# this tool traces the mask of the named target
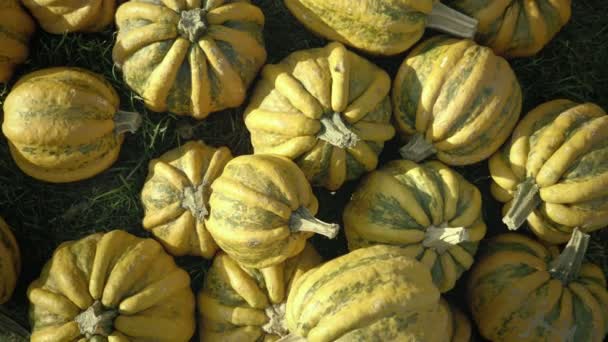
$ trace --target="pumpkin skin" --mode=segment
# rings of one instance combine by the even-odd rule
[[[305,272],[321,263],[321,258],[311,245],[307,244],[303,251],[296,256],[286,260],[284,264],[277,265],[261,270],[244,268],[226,254],[221,253],[216,256],[213,263],[206,276],[205,284],[198,297],[198,303],[201,319],[201,336],[200,341],[219,342],[254,342],[259,341],[272,342],[287,334],[287,331],[277,331],[274,324],[280,324],[284,314],[286,297],[292,284]]]
[[[0,216],[0,304],[6,303],[10,298],[16,286],[17,281],[21,268],[21,260],[19,247],[15,238],[6,222]]]
[[[571,15],[571,0],[547,1],[536,0],[530,1],[516,1],[488,0],[484,1],[466,0],[446,0],[447,5],[479,20],[477,40],[484,45],[492,47],[497,54],[512,57],[522,57],[535,55],[553,38],[570,19]]]
[[[44,267],[40,277],[31,284],[28,290],[32,331],[31,341],[96,341],[100,339],[111,341],[188,341],[193,336],[195,328],[194,296],[190,288],[190,277],[185,271],[177,267],[172,257],[165,253],[161,245],[153,239],[142,239],[120,230],[115,230],[108,233],[93,234],[80,240],[65,242],[56,249],[51,260]],[[98,325],[94,328],[85,322],[96,320]]]
[[[125,3],[118,8],[116,15],[118,34],[116,44],[113,50],[113,60],[122,70],[125,82],[143,98],[147,107],[156,112],[169,111],[176,114],[189,115],[201,120],[212,112],[240,106],[245,99],[247,89],[266,60],[266,54],[262,34],[264,19],[262,11],[247,0],[176,2],[134,0]]]
[[[255,153],[279,154],[295,161],[313,184],[323,186],[331,190],[337,190],[345,181],[354,179],[376,168],[385,141],[389,140],[396,134],[390,122],[391,107],[388,95],[391,83],[388,74],[378,67],[348,50],[341,43],[331,43],[325,47],[295,52],[276,65],[267,65],[262,72],[263,78],[257,85],[248,108],[245,113],[245,122],[250,132]]]
[[[482,215],[481,195],[478,189],[457,173],[440,162],[434,161],[418,164],[405,160],[396,160],[389,163],[368,175],[353,194],[343,213],[344,227],[350,251],[375,244],[397,245],[409,250],[413,255],[430,269],[435,284],[441,292],[446,292],[453,288],[462,273],[470,268],[473,263],[479,241],[485,236],[486,228]]]
[[[441,298],[441,305],[449,308],[448,312],[449,314],[449,326],[447,331],[451,332],[450,334],[451,338],[450,341],[455,342],[468,342],[472,341],[472,328],[471,323],[468,317],[458,308],[454,306],[449,304],[444,298]]]
[[[182,146],[167,152],[158,158],[150,161],[148,175],[141,194],[141,198],[145,213],[143,221],[143,227],[152,232],[170,254],[178,256],[189,255],[200,256],[210,259],[216,253],[217,246],[207,230],[204,221],[209,212],[208,204],[211,183],[220,175],[225,165],[232,157],[230,150],[225,147],[215,148],[207,146],[201,141],[190,141]]]
[[[480,46],[469,40],[454,39],[443,36],[437,36],[423,42],[416,47],[405,60],[400,69],[394,82],[392,97],[397,130],[410,140],[401,152],[403,157],[418,162],[435,153],[438,159],[449,165],[467,165],[479,162],[489,157],[502,145],[514,128],[521,112],[522,98],[521,88],[512,69],[503,58],[497,56],[488,48]]]
[[[22,0],[24,5],[29,9],[32,14],[37,20],[43,30],[55,34],[62,34],[72,32],[99,32],[112,24],[116,6],[116,0],[100,0],[72,1],[58,0],[60,1],[37,0]]]
[[[530,229],[541,239],[550,243],[563,243],[568,241],[574,228],[578,227],[586,233],[608,226],[608,121],[608,115],[599,107],[591,103],[580,104],[566,100],[556,100],[541,105],[526,115],[516,128],[510,141],[490,159],[489,166],[493,181],[492,192],[496,199],[506,203],[503,209],[505,223],[512,229],[517,229],[526,220]],[[525,199],[524,193],[517,197],[517,188],[538,188],[536,199],[527,203],[519,203],[518,198]],[[521,211],[513,213],[508,212],[512,206]]]
[[[302,171],[289,159],[275,155],[244,155],[233,159],[226,165],[221,176],[212,183],[212,192],[209,202],[211,210],[206,223],[207,228],[220,248],[243,266],[261,269],[278,264],[300,253],[305,246],[306,240],[312,236],[313,231],[334,238],[339,228],[337,225],[324,223],[317,220],[313,216],[318,211],[318,202]]]
[[[444,305],[440,305],[440,293],[433,284],[428,268],[419,262],[407,256],[401,248],[384,245],[378,245],[357,250],[332,260],[307,272],[295,282],[288,297],[286,318],[289,329],[292,333],[313,342],[344,341],[449,341],[449,309]]]
[[[27,59],[29,52],[28,44],[31,36],[35,30],[35,26],[34,22],[28,14],[20,5],[18,1],[14,0],[2,0],[0,3],[0,83],[7,83],[10,79],[16,66],[22,63]]]
[[[547,247],[521,234],[509,233],[492,239],[473,268],[468,283],[468,294],[471,311],[481,333],[485,338],[494,341],[580,341],[601,342],[606,337],[608,317],[608,293],[606,289],[606,279],[601,269],[594,264],[583,263],[578,276],[571,281],[565,283],[549,270],[559,253],[556,247]]]

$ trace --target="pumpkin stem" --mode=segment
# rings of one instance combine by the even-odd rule
[[[99,335],[107,337],[113,332],[113,321],[118,315],[118,311],[114,310],[109,310],[104,307],[101,302],[97,300],[88,309],[76,316],[74,320],[78,325],[81,333],[90,339],[92,336]]]
[[[555,259],[548,272],[555,278],[561,281],[566,286],[572,281],[578,278],[580,271],[589,243],[590,235],[582,232],[577,228],[575,228],[569,241],[564,249],[557,259]]]
[[[432,155],[437,152],[433,145],[426,140],[421,133],[417,133],[411,137],[407,144],[400,149],[399,152],[402,157],[407,160],[411,160],[418,163]]]
[[[281,303],[279,304],[271,305],[265,309],[265,313],[269,319],[268,323],[262,326],[263,331],[269,334],[276,335],[280,337],[288,336],[289,332],[285,318],[286,312],[286,303]]]
[[[335,238],[337,236],[340,226],[337,224],[332,224],[324,222],[314,217],[307,208],[301,207],[292,213],[289,222],[289,227],[292,232],[312,232],[323,235],[331,239]]]
[[[203,183],[196,187],[187,187],[184,189],[182,203],[181,205],[183,209],[189,210],[192,214],[198,221],[202,222],[209,213],[207,206],[207,200],[206,196],[208,187],[208,184]]]
[[[22,326],[16,322],[10,317],[0,305],[0,323],[0,339],[8,341],[21,342],[21,341],[25,342],[30,340],[30,335],[28,331]]]
[[[343,121],[340,113],[335,112],[330,115],[324,115],[320,120],[322,128],[317,137],[339,148],[350,148],[355,146],[360,139],[358,135]]]
[[[118,135],[128,132],[134,133],[138,130],[142,123],[142,118],[140,114],[136,112],[123,111],[119,110],[114,116],[115,128],[115,133]]]
[[[458,37],[471,39],[475,36],[478,24],[478,20],[457,11],[445,5],[440,2],[436,2],[431,13],[428,17],[426,26]]]
[[[422,243],[423,246],[427,248],[434,248],[438,254],[442,254],[452,247],[466,241],[470,241],[470,235],[467,229],[463,227],[448,227],[447,222],[445,222],[440,225],[428,227],[425,232],[425,237]]]
[[[207,11],[201,8],[195,8],[187,11],[182,11],[180,15],[180,19],[178,23],[178,30],[179,34],[190,41],[194,43],[198,42],[201,37],[205,34],[208,29],[209,25],[206,19]]]
[[[541,201],[539,193],[539,188],[534,179],[533,178],[529,178],[519,184],[515,193],[511,208],[509,210],[503,218],[503,223],[505,223],[510,230],[518,230],[533,210],[540,205]]]

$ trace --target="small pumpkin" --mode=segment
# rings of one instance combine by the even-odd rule
[[[449,308],[448,312],[449,314],[449,326],[447,330],[450,334],[451,337],[449,341],[454,342],[468,342],[473,341],[472,334],[472,328],[471,323],[468,317],[458,308],[454,306],[449,304],[444,298],[441,298],[440,304]]]
[[[491,49],[480,46],[469,40],[462,40],[439,36],[422,42],[410,53],[401,66],[394,83],[392,97],[397,129],[410,140],[400,151],[403,158],[418,162],[434,154],[443,162],[449,165],[467,165],[479,162],[491,156],[508,138],[516,124],[521,112],[522,100],[521,88],[513,71],[506,60],[493,54]]]
[[[286,5],[297,19],[309,29],[315,33],[330,40],[335,40],[373,54],[394,55],[409,49],[422,37],[427,27],[436,29],[466,38],[472,38],[476,32],[477,21],[450,8],[435,0],[397,1],[385,1],[365,0],[354,2],[347,0],[284,0]]]
[[[322,222],[314,217],[318,209],[318,202],[302,171],[289,159],[275,155],[259,155],[240,156],[231,160],[225,167],[223,173],[211,184],[212,192],[209,203],[211,209],[206,224],[209,231],[221,249],[245,267],[262,269],[278,264],[300,253],[305,246],[307,239],[317,232],[333,239],[337,234],[340,226]]]
[[[288,259],[284,263],[260,270],[245,268],[224,253],[218,254],[206,275],[205,284],[198,297],[198,304],[201,320],[200,342],[254,342],[258,341],[273,342],[288,334],[284,326],[285,300],[293,283],[305,272],[321,263],[321,258],[311,245],[307,244],[303,251],[298,255]]]
[[[141,123],[141,117],[136,113],[119,111],[119,98],[115,90],[102,76],[83,69],[62,67],[45,69],[28,74],[21,78],[9,93],[4,103],[4,119],[2,130],[8,140],[11,154],[17,165],[23,172],[37,179],[49,182],[60,183],[80,180],[91,177],[110,167],[117,159],[126,131],[134,132]]]
[[[92,0],[76,1],[58,0],[54,1],[42,0],[22,0],[23,3],[37,20],[43,30],[55,34],[62,34],[72,32],[100,32],[112,24],[116,7],[116,0]]]
[[[145,215],[143,221],[143,227],[151,232],[163,245],[168,252],[175,256],[190,255],[201,256],[211,259],[217,250],[217,246],[208,232],[204,222],[209,212],[208,203],[211,191],[210,185],[221,173],[225,165],[233,156],[227,147],[214,148],[206,145],[201,141],[191,141],[164,154],[157,159],[151,160],[149,164],[149,172],[141,194],[141,199],[144,207]]]
[[[113,50],[113,60],[122,70],[125,82],[143,98],[147,107],[156,112],[168,111],[201,119],[207,117],[209,113],[240,106],[244,102],[247,90],[267,58],[262,35],[264,16],[261,10],[247,0],[189,2],[132,0],[125,3],[118,8],[116,15],[118,30],[117,40]]]
[[[354,179],[376,168],[385,141],[389,140],[396,134],[390,122],[391,106],[388,96],[391,81],[387,73],[363,58],[349,51],[341,43],[331,43],[325,47],[295,52],[278,64],[266,66],[262,72],[262,79],[257,85],[245,115],[245,122],[250,132],[255,153],[272,153],[285,156],[295,161],[314,185],[320,185],[336,191],[345,181]]]
[[[481,194],[478,189],[457,173],[440,162],[434,161],[418,164],[405,160],[391,161],[383,167],[369,174],[361,183],[346,206],[343,215],[344,226],[350,250],[377,244],[387,244],[400,246],[407,250],[430,269],[434,283],[442,293],[452,289],[462,273],[470,268],[473,263],[479,241],[485,236],[486,228],[482,214]]]
[[[600,342],[604,340],[608,331],[608,295],[606,279],[601,269],[596,265],[584,262],[585,253],[589,242],[589,236],[575,229],[571,239],[561,255],[556,247],[547,247],[525,236],[514,233],[500,235],[489,242],[486,250],[474,267],[468,283],[468,294],[471,311],[482,335],[491,341],[579,341]]]
[[[489,167],[493,181],[492,192],[495,198],[506,203],[503,208],[504,220],[509,229],[516,230],[527,220],[529,228],[541,239],[551,243],[563,243],[568,241],[574,228],[578,227],[586,233],[608,226],[608,115],[597,105],[590,103],[581,104],[566,100],[554,100],[539,106],[526,115],[516,128],[510,142],[490,158]]]
[[[0,3],[0,83],[7,83],[10,79],[16,66],[24,62],[27,58],[29,54],[28,44],[31,36],[35,30],[35,23],[17,0],[2,0]]]
[[[446,5],[477,19],[479,23],[477,35],[477,40],[484,45],[492,47],[497,54],[512,57],[522,57],[531,56],[539,52],[561,29],[571,18],[571,0],[547,1],[542,0],[522,1],[511,0],[507,1],[499,0],[489,0],[481,2],[474,0],[446,0]]]
[[[165,252],[160,244],[152,239],[143,239],[120,230],[90,235],[82,239],[63,243],[55,251],[52,258],[44,267],[39,278],[32,283],[27,291],[30,304],[30,318],[32,329],[31,342],[51,341],[163,341],[172,342],[189,341],[195,331],[195,299],[190,287],[190,277],[185,271],[177,267],[172,257]]]
[[[11,297],[16,286],[17,281],[21,268],[21,260],[19,247],[15,238],[6,222],[0,216],[0,304],[6,303]]]

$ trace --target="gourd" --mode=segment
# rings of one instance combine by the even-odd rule
[[[385,244],[401,246],[430,269],[434,283],[442,293],[452,289],[462,273],[470,268],[473,263],[479,241],[485,236],[486,228],[482,214],[481,194],[478,189],[457,173],[440,162],[434,161],[419,164],[405,160],[396,160],[369,174],[361,183],[352,196],[343,213],[344,227],[350,250],[377,244]]]
[[[566,100],[554,100],[539,106],[526,115],[516,128],[510,141],[490,159],[489,166],[493,181],[492,192],[495,198],[507,204],[503,207],[504,223],[512,230],[518,229],[527,219],[529,228],[541,239],[550,243],[563,243],[568,241],[574,227],[579,227],[585,233],[608,226],[608,115],[597,105],[590,103],[581,104]]]
[[[34,22],[24,9],[22,8],[17,0],[2,0],[0,3],[0,83],[7,83],[10,79],[16,66],[24,62],[27,58],[29,54],[28,42],[35,30],[35,26]]]
[[[284,264],[275,265],[265,269],[251,269],[241,266],[226,254],[220,253],[215,258],[213,264],[207,273],[204,286],[198,297],[198,304],[201,320],[201,341],[236,342],[275,341],[288,334],[284,326],[285,300],[293,283],[305,272],[321,263],[321,258],[311,245],[307,244],[303,251],[298,255],[288,259]]]
[[[344,341],[449,341],[449,309],[444,305],[440,305],[440,293],[433,284],[429,269],[421,263],[405,255],[402,249],[394,246],[378,245],[357,250],[332,260],[305,273],[294,284],[287,300],[286,317],[288,327],[293,336],[312,342]]]
[[[221,249],[243,266],[261,269],[276,265],[300,253],[305,246],[306,240],[316,233],[332,238],[337,235],[340,226],[322,222],[314,217],[318,209],[318,202],[302,171],[289,159],[275,155],[244,155],[233,159],[226,165],[222,174],[211,184],[212,192],[209,202],[211,210],[205,225]]]
[[[330,40],[338,41],[356,48],[373,54],[388,55],[394,55],[407,50],[421,39],[427,27],[437,29],[455,35],[471,39],[475,34],[477,26],[477,21],[458,12],[435,0],[397,1],[383,1],[365,0],[354,2],[347,0],[337,0],[329,2],[325,0],[283,0],[291,12],[302,24],[315,33]]]
[[[17,281],[21,268],[21,260],[19,247],[15,238],[6,222],[0,217],[0,304],[6,303],[11,297],[16,286]]]
[[[445,4],[463,13],[475,18],[479,21],[477,36],[477,40],[484,45],[492,47],[497,54],[512,57],[520,57],[531,56],[539,52],[561,29],[570,20],[571,12],[571,0],[549,1],[540,0],[524,1],[513,0],[507,1],[492,0],[481,2],[473,0],[446,0]]]
[[[408,138],[408,143],[400,151],[403,158],[418,162],[434,154],[440,160],[449,165],[467,165],[479,162],[491,156],[508,138],[516,124],[521,111],[522,95],[520,86],[512,69],[504,59],[495,55],[489,48],[480,46],[469,40],[461,40],[438,36],[425,41],[418,45],[403,62],[395,80],[392,95],[397,130]]]
[[[187,255],[202,256],[206,258],[212,258],[218,248],[205,226],[205,219],[208,215],[209,211],[208,203],[211,191],[210,185],[221,173],[225,165],[233,156],[227,147],[214,148],[206,145],[201,141],[191,141],[164,154],[157,159],[151,160],[149,164],[149,172],[142,190],[141,197],[145,213],[143,221],[143,227],[151,232],[163,245],[170,254],[178,256]]]
[[[189,341],[195,330],[194,296],[190,288],[190,277],[185,271],[177,267],[172,257],[165,253],[161,245],[153,239],[143,239],[120,230],[94,234],[79,240],[62,243],[54,252],[52,258],[44,267],[39,278],[30,285],[27,293],[30,303],[30,318],[32,329],[31,342],[43,341],[169,341],[174,342]]]
[[[266,60],[266,54],[262,34],[264,23],[264,15],[260,9],[247,0],[188,2],[153,2],[142,0],[132,0],[121,5],[116,12],[117,38],[113,51],[113,60],[122,70],[125,82],[142,98],[149,109],[158,112],[169,111],[176,114],[193,116],[198,119],[206,118],[209,113],[240,106],[245,99],[247,89]]]
[[[458,308],[449,304],[442,296],[440,304],[449,308],[448,312],[449,314],[449,326],[447,331],[449,331],[451,336],[450,341],[455,342],[468,342],[472,341],[472,328],[471,323],[468,317]]]
[[[116,7],[116,0],[95,0],[73,1],[60,0],[56,1],[40,0],[22,0],[23,3],[37,20],[43,30],[55,34],[62,34],[72,32],[100,32],[112,24]]]
[[[262,79],[257,85],[245,115],[245,122],[250,132],[255,153],[269,153],[283,155],[295,161],[314,185],[320,185],[336,191],[342,184],[376,168],[385,141],[390,140],[396,132],[390,123],[391,109],[389,96],[391,78],[383,70],[348,50],[341,43],[331,43],[325,47],[295,52],[278,64],[266,66],[262,72]]]
[[[136,113],[119,111],[119,97],[110,84],[100,75],[78,68],[60,68],[45,69],[28,74],[20,79],[8,95],[4,103],[4,119],[2,130],[8,140],[11,154],[18,167],[27,174],[39,180],[57,183],[76,181],[91,177],[110,167],[117,158],[126,131],[134,132],[141,123],[141,117]]]
[[[482,335],[491,341],[580,341],[599,342],[603,341],[608,330],[608,292],[606,288],[606,279],[600,267],[583,261],[590,237],[576,229],[570,241],[560,256],[557,247],[547,247],[523,235],[512,233],[501,235],[490,241],[486,250],[473,269],[468,284],[468,294],[471,311]]]

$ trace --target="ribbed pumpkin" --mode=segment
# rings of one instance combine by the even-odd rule
[[[212,185],[212,192],[209,202],[211,210],[206,224],[209,231],[221,249],[245,267],[261,269],[278,264],[300,253],[305,246],[306,240],[316,233],[322,234],[331,238],[335,237],[339,229],[339,225],[323,223],[314,217],[318,209],[318,202],[302,171],[289,159],[275,155],[245,155],[233,159],[226,165],[222,174]]]
[[[147,107],[156,112],[170,111],[177,114],[190,115],[201,120],[212,112],[240,106],[244,101],[247,89],[266,60],[266,54],[262,34],[264,16],[260,9],[247,0],[215,1],[158,1],[132,0],[120,6],[116,14],[118,33],[116,44],[113,50],[113,60],[122,70],[125,82],[143,98]]]
[[[486,228],[482,215],[481,195],[478,189],[457,173],[440,162],[432,161],[420,165],[406,160],[391,161],[380,169],[373,172],[365,178],[352,196],[343,213],[344,226],[350,250],[377,244],[387,244],[401,246],[411,255],[430,268],[434,283],[442,293],[452,289],[462,273],[470,268],[473,263],[479,241],[485,236]]]
[[[44,30],[50,33],[57,34],[62,34],[68,32],[99,32],[112,24],[116,7],[116,0],[86,0],[80,1],[58,0],[22,0],[23,3],[30,11]]]
[[[472,341],[472,328],[471,323],[469,319],[461,310],[454,306],[449,304],[444,298],[441,298],[440,304],[449,308],[448,313],[449,311],[449,326],[447,330],[450,334],[451,337],[449,341],[454,342],[468,342]]]
[[[439,160],[449,165],[467,165],[479,162],[489,157],[502,145],[514,128],[521,112],[522,98],[521,88],[512,69],[504,59],[495,55],[489,48],[480,46],[469,40],[460,40],[439,36],[430,39],[417,46],[404,61],[395,80],[392,96],[397,129],[410,139],[408,143],[401,151],[402,157],[418,162],[435,153]]]
[[[503,220],[510,229],[517,229],[527,220],[529,228],[541,239],[551,243],[563,243],[568,241],[574,227],[580,227],[583,231],[588,232],[608,226],[608,115],[596,105],[590,103],[580,104],[566,100],[556,100],[541,105],[527,114],[514,131],[510,142],[492,157],[489,163],[491,176],[493,180],[492,191],[495,197],[506,204],[502,212],[506,214]]]
[[[24,11],[19,2],[15,0],[0,0],[0,83],[5,83],[9,81],[17,65],[23,63],[27,58],[29,54],[28,42],[35,29],[35,25],[33,21],[26,11]]]
[[[153,239],[142,239],[120,230],[110,232],[94,234],[80,240],[65,242],[56,249],[51,260],[44,267],[40,277],[31,284],[28,290],[32,331],[31,341],[109,341],[116,342],[139,341],[163,341],[172,342],[189,341],[195,331],[195,299],[190,287],[190,276],[183,270],[177,267],[171,256],[165,253],[161,245]]]
[[[112,86],[100,75],[79,68],[50,68],[31,73],[21,78],[8,95],[4,103],[4,120],[2,129],[9,142],[11,154],[18,167],[27,174],[40,180],[58,183],[76,181],[91,177],[110,167],[117,158],[126,131],[134,132],[142,120],[137,113],[119,111],[119,98]]]
[[[266,66],[262,72],[263,78],[257,85],[253,96],[245,115],[245,122],[251,133],[255,153],[273,153],[285,156],[296,161],[313,185],[320,185],[332,190],[338,189],[345,181],[357,178],[362,174],[376,168],[379,155],[386,141],[392,138],[396,132],[390,123],[391,107],[388,95],[391,83],[388,74],[378,67],[348,50],[341,43],[332,43],[324,48],[299,51],[290,55],[279,64]]]
[[[374,54],[391,55],[400,53],[408,49],[422,37],[427,27],[433,28],[459,36],[471,39],[476,33],[477,21],[454,10],[435,0],[395,1],[362,0],[354,2],[350,0],[284,0],[286,5],[300,22],[315,33],[328,39],[338,41],[351,46]]]
[[[492,47],[497,54],[506,56],[517,57],[530,56],[535,54],[541,50],[561,29],[569,21],[571,14],[571,0],[556,0],[552,1],[540,0],[523,1],[515,0],[487,0],[483,1],[471,0],[446,0],[447,5],[479,20],[477,39],[483,44]]]
[[[291,333],[310,342],[349,341],[449,341],[449,308],[440,304],[440,293],[433,284],[428,268],[419,262],[404,255],[401,248],[383,245],[360,249],[332,260],[307,272],[295,282],[289,295],[286,310],[287,324]]]
[[[608,331],[608,295],[606,279],[601,269],[597,265],[583,262],[588,243],[589,235],[576,231],[560,256],[557,247],[548,248],[525,236],[513,233],[498,236],[488,244],[487,250],[474,267],[469,282],[468,293],[471,310],[481,333],[484,337],[493,341],[578,341],[602,342]]]
[[[11,297],[16,285],[21,268],[20,250],[15,238],[6,222],[0,217],[0,304],[7,302]]]
[[[286,260],[285,264],[280,264],[261,270],[244,268],[226,254],[222,253],[218,254],[206,275],[205,284],[198,297],[198,303],[201,319],[200,342],[254,342],[259,341],[272,342],[289,333],[284,328],[285,301],[291,285],[305,272],[321,263],[321,258],[311,245],[307,245],[303,251],[296,256]]]
[[[188,255],[202,256],[211,259],[217,250],[217,246],[208,232],[204,221],[209,212],[208,203],[211,191],[210,185],[221,173],[225,165],[233,156],[227,147],[214,148],[206,145],[201,141],[190,141],[182,146],[167,152],[158,158],[150,161],[149,166],[149,172],[141,194],[141,198],[145,212],[143,223],[144,228],[151,231],[169,253],[177,256]]]

